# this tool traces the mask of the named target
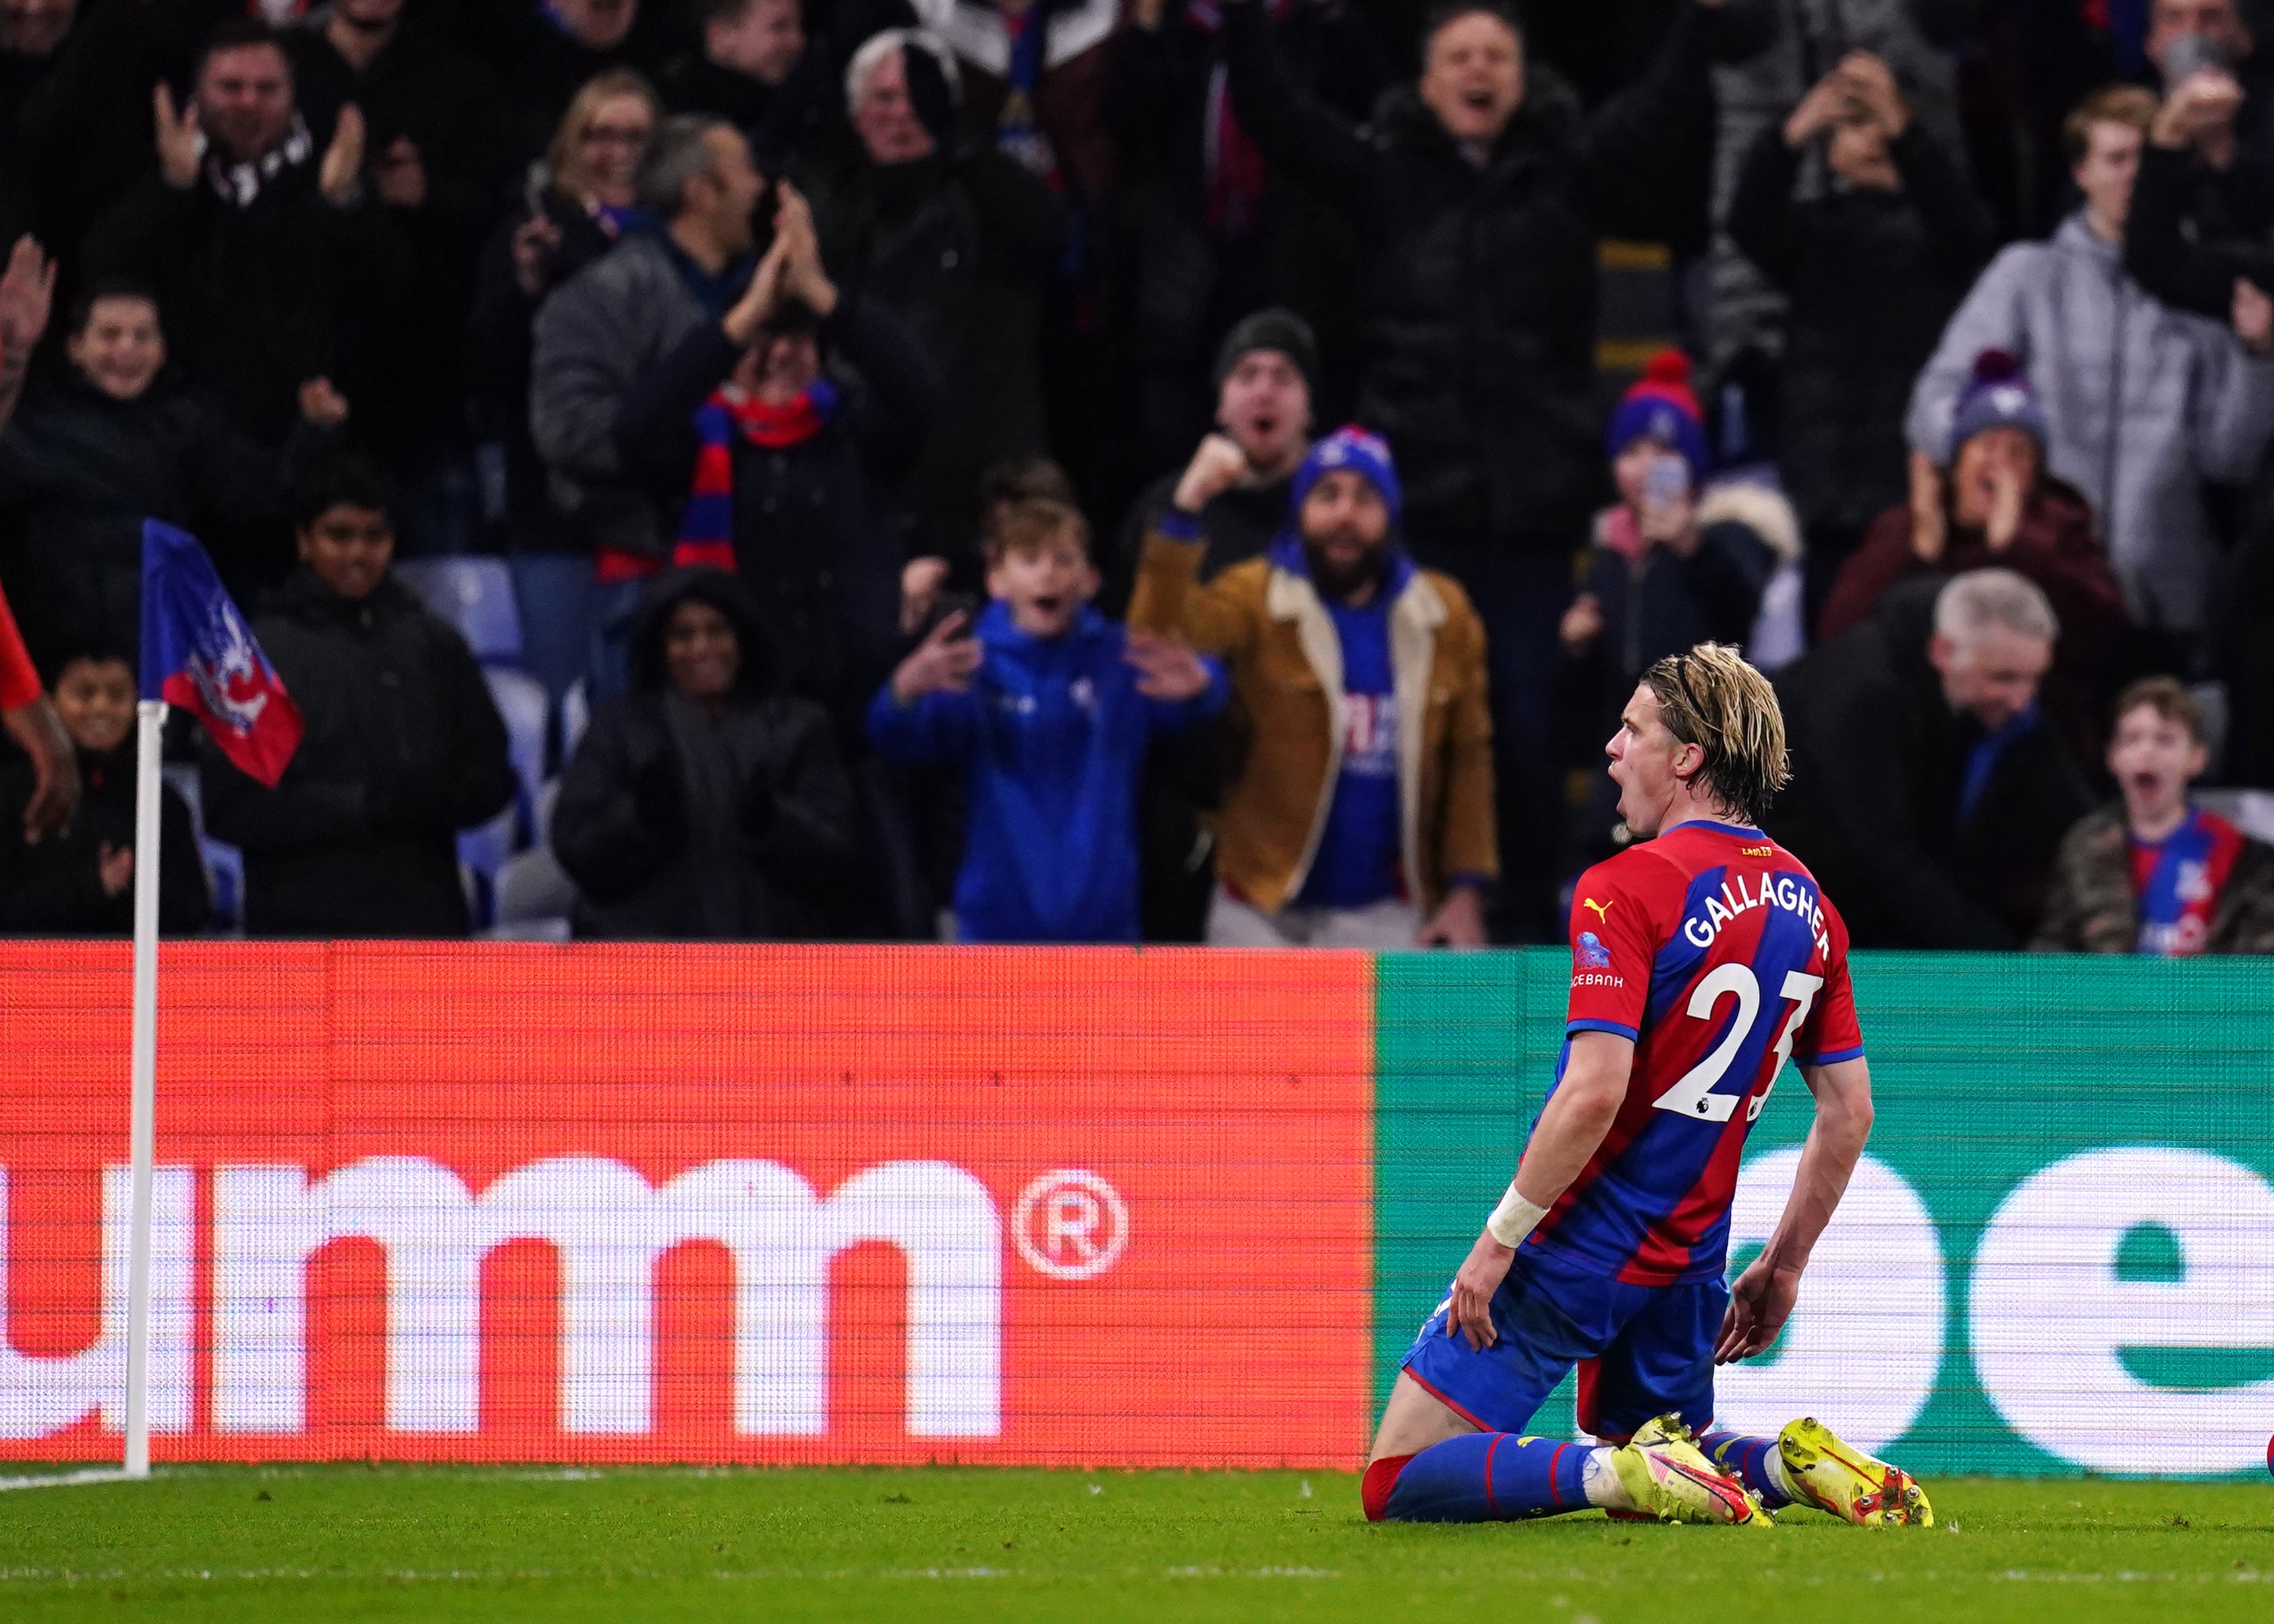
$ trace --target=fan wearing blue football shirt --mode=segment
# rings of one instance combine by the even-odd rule
[[[1391,949],[1424,945],[1474,946],[1483,943],[1482,891],[1494,875],[1491,742],[1481,623],[1455,581],[1416,568],[1399,544],[1400,485],[1387,444],[1360,428],[1344,427],[1314,445],[1292,477],[1287,520],[1267,552],[1202,583],[1200,507],[1239,477],[1243,457],[1228,441],[1204,443],[1170,508],[1151,524],[1131,611],[1132,624],[1178,630],[1228,664],[1252,747],[1216,821],[1217,890],[1210,906],[1206,939],[1216,946]]]
[[[1016,504],[993,530],[988,545],[990,602],[973,628],[960,613],[946,617],[902,663],[870,706],[868,733],[881,754],[902,761],[962,763],[967,772],[967,848],[954,893],[959,939],[970,942],[1132,942],[1138,938],[1137,778],[1151,737],[1182,728],[1222,709],[1227,691],[1220,669],[1178,643],[1124,631],[1089,605],[1100,583],[1090,560],[1088,528],[1077,509],[1051,500]]]
[[[1329,598],[1326,606],[1342,650],[1347,720],[1340,769],[1316,853],[1297,906],[1307,908],[1359,910],[1400,897],[1404,888],[1398,861],[1397,729],[1386,597],[1376,591],[1363,604]],[[1392,564],[1393,574],[1411,570],[1401,558]]]

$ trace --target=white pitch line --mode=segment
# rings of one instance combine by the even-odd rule
[[[121,1469],[109,1468],[14,1477],[0,1478],[0,1492],[8,1491],[132,1481],[138,1480]]]

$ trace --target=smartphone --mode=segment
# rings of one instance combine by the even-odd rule
[[[2219,41],[2206,34],[2192,32],[2180,35],[2166,48],[2161,72],[2165,86],[2177,86],[2195,73],[2207,70],[2231,74],[2233,65],[2228,52]]]
[[[937,597],[931,613],[922,629],[920,636],[929,636],[940,624],[957,613],[960,613],[966,618],[955,641],[962,641],[975,635],[976,624],[983,605],[977,595],[966,591],[943,590]]]

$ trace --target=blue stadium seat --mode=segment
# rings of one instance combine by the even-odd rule
[[[213,906],[212,933],[232,936],[242,935],[245,883],[244,858],[240,848],[207,838],[200,840],[200,849],[209,878]]]
[[[462,873],[466,882],[473,924],[478,930],[490,923],[494,915],[497,876],[513,856],[517,846],[518,808],[510,806],[486,823],[458,831],[457,847]]]
[[[580,678],[566,690],[561,702],[560,720],[560,763],[563,767],[574,754],[576,748],[590,721],[591,710],[586,680]]]
[[[540,846],[514,856],[497,873],[494,890],[494,935],[512,934],[520,939],[566,939],[567,923],[577,899],[575,886],[550,851]],[[560,935],[555,938],[546,922],[559,921]],[[531,932],[531,927],[546,927]]]
[[[213,915],[207,933],[233,936],[241,930],[244,889],[244,865],[240,849],[209,838],[205,832],[202,814],[201,782],[198,767],[188,763],[174,763],[162,768],[163,780],[181,795],[189,809],[213,904]]]
[[[537,830],[537,797],[545,781],[546,738],[550,717],[550,699],[541,681],[521,672],[492,668],[484,672],[493,697],[507,729],[508,754],[516,778],[516,812],[519,829],[535,838]]]
[[[398,577],[432,612],[457,628],[465,638],[477,659],[486,665],[516,665],[523,653],[521,625],[509,570],[503,559],[471,555],[456,555],[408,560],[395,567]]]
[[[545,781],[538,792],[535,806],[536,814],[531,843],[534,847],[549,848],[550,824],[561,792],[561,780],[557,777]]]
[[[496,941],[525,941],[565,944],[572,940],[571,921],[566,917],[546,917],[512,923],[500,923],[478,933],[482,939]]]

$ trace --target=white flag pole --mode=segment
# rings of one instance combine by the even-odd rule
[[[124,1470],[129,1477],[146,1477],[150,1471],[148,1381],[155,1097],[156,1010],[162,774],[162,734],[168,706],[162,701],[141,700],[138,704],[130,1142],[132,1197],[128,1268]]]

